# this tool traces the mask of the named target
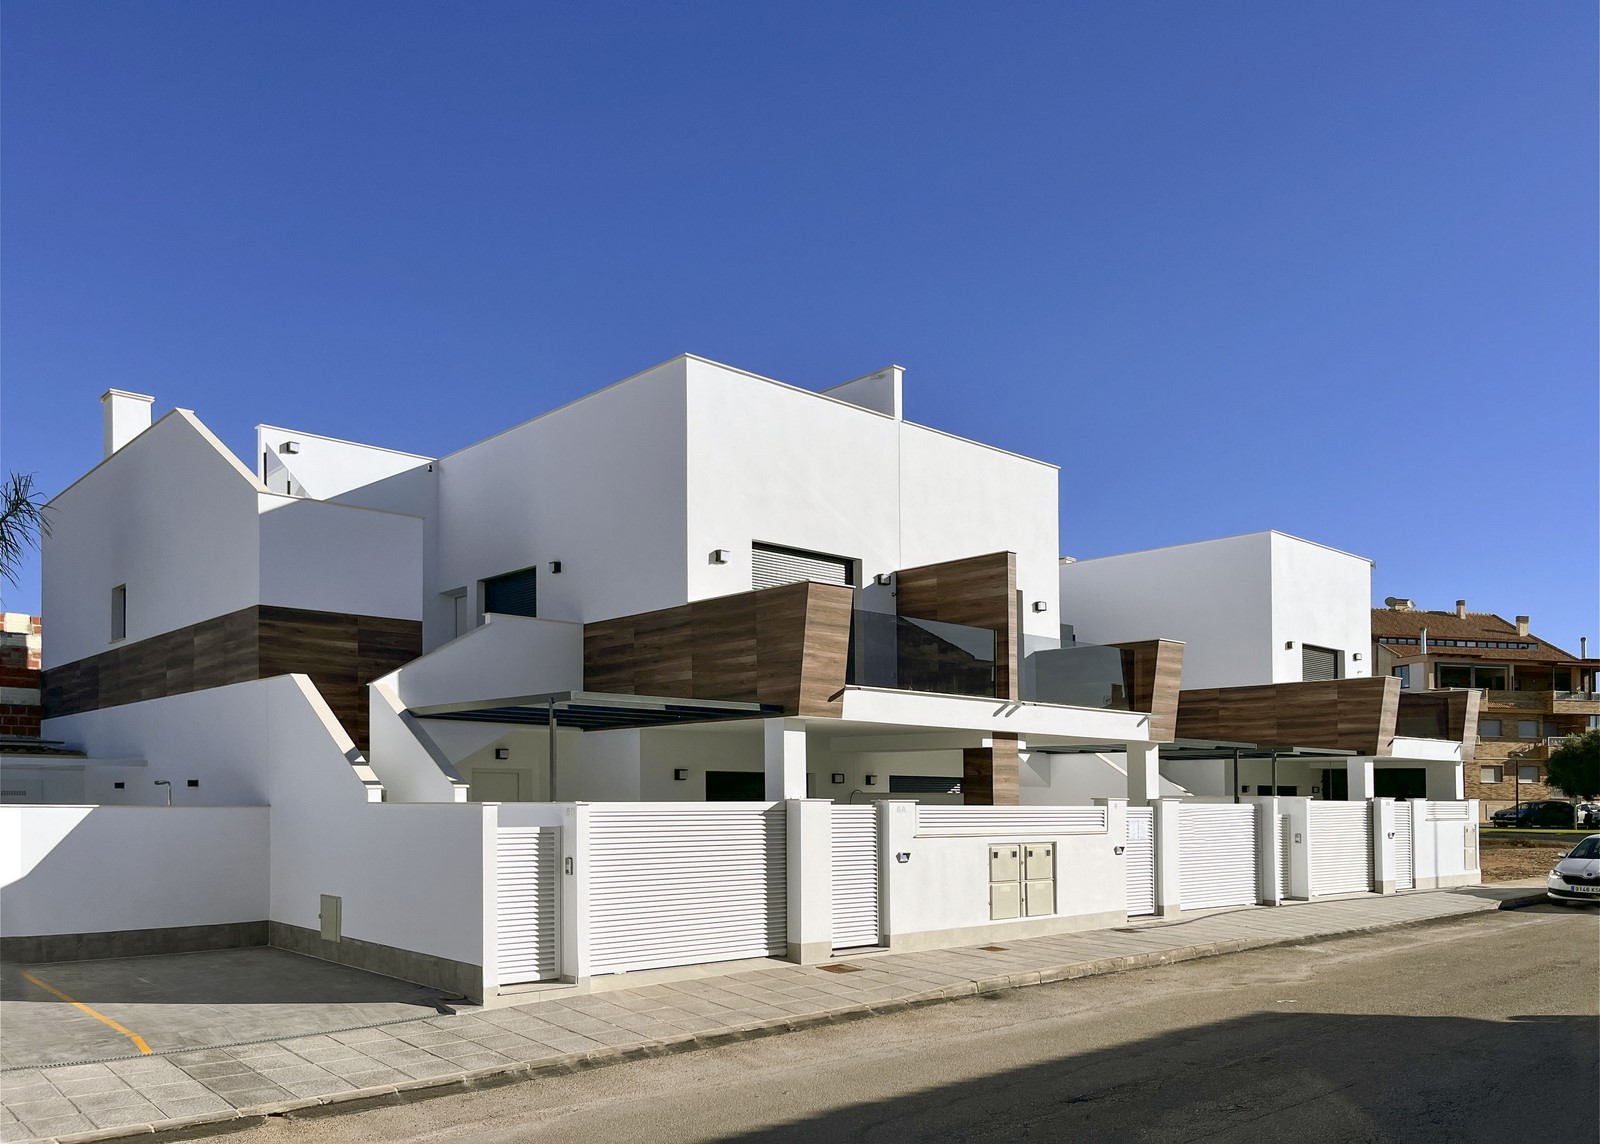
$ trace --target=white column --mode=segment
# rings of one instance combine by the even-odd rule
[[[917,803],[913,801],[879,800],[877,806],[879,815],[880,923],[883,944],[894,949],[900,936],[917,932],[912,910],[921,857],[913,845],[917,824]]]
[[[1127,917],[1127,887],[1126,848],[1128,840],[1128,822],[1127,809],[1130,800],[1114,798],[1093,798],[1092,804],[1106,808],[1108,845],[1115,859],[1114,866],[1115,873],[1107,879],[1107,883],[1114,883],[1114,895],[1124,922]]]
[[[1374,890],[1382,895],[1395,893],[1396,841],[1396,813],[1409,811],[1409,807],[1397,808],[1395,801],[1389,798],[1377,798],[1370,801],[1373,824],[1372,842],[1373,850]]]
[[[1310,875],[1311,863],[1310,812],[1311,798],[1282,798],[1279,802],[1281,812],[1289,818],[1289,895],[1291,899],[1306,900],[1311,897],[1311,882]]]
[[[1374,773],[1374,760],[1370,758],[1351,758],[1346,763],[1348,779],[1347,801],[1367,801],[1374,797],[1375,784]]]
[[[1153,809],[1156,912],[1158,916],[1168,916],[1181,911],[1179,828],[1180,803],[1176,800],[1155,800],[1151,805]]]
[[[489,803],[481,805],[481,871],[482,946],[481,961],[482,980],[480,998],[486,1001],[498,991],[498,940],[499,928],[498,897],[498,804]]]
[[[1426,799],[1433,801],[1459,801],[1464,799],[1464,768],[1462,763],[1444,763],[1430,762],[1425,766],[1426,784]]]
[[[804,799],[806,795],[806,736],[803,722],[795,719],[776,718],[764,720],[765,795],[768,801]]]
[[[1415,799],[1407,803],[1408,811],[1412,816],[1414,876],[1414,884],[1417,889],[1437,889],[1439,868],[1436,833],[1428,819],[1425,800]]]
[[[581,982],[588,977],[590,960],[588,875],[590,806],[585,803],[575,803],[564,807],[559,842],[561,866],[558,872],[560,929],[558,933],[562,981]]]
[[[815,964],[828,961],[832,951],[832,800],[789,799],[786,806],[788,960],[803,964]]]
[[[1468,884],[1481,884],[1480,839],[1480,799],[1467,800],[1468,808],[1468,820],[1465,828],[1464,849],[1464,856],[1467,863]]]
[[[1160,797],[1158,743],[1130,742],[1126,745],[1127,787],[1127,804],[1133,806],[1147,806]]]
[[[1279,893],[1279,862],[1277,842],[1280,813],[1278,801],[1274,796],[1249,800],[1257,805],[1256,830],[1257,852],[1260,859],[1258,866],[1258,887],[1259,899],[1263,904],[1276,905],[1281,904]]]

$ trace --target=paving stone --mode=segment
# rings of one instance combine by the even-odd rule
[[[23,1123],[30,1136],[22,1138],[46,1138],[93,1131],[101,1126],[94,1123],[89,1117],[74,1113],[73,1115],[37,1121],[24,1120]]]

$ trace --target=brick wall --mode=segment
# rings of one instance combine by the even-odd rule
[[[8,612],[0,614],[0,736],[38,736],[41,726],[40,688],[41,684],[41,641],[42,627],[40,617]]]

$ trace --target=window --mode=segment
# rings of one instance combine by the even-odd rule
[[[890,774],[890,793],[919,794],[961,795],[961,777],[911,775],[896,775]]]
[[[1517,772],[1517,778],[1519,782],[1531,783],[1535,783],[1539,782],[1539,768],[1536,766],[1520,766]]]
[[[1411,665],[1402,665],[1393,668],[1393,674],[1401,680],[1401,689],[1409,689],[1411,686]]]
[[[1337,650],[1307,645],[1302,645],[1302,678],[1306,681],[1321,681],[1336,680],[1343,677],[1342,668],[1343,653]]]
[[[758,543],[752,543],[752,589],[762,589],[796,582],[811,581],[854,587],[854,561],[842,557]]]
[[[1478,739],[1498,739],[1500,735],[1500,719],[1478,719]]]
[[[111,598],[111,641],[118,641],[126,638],[126,585],[118,585],[112,589]]]
[[[1473,688],[1491,690],[1509,690],[1507,669],[1504,665],[1480,666],[1461,664],[1439,664],[1437,671],[1439,688]]]
[[[1480,783],[1500,783],[1504,781],[1504,767],[1497,765],[1485,765],[1480,767]]]
[[[537,615],[536,598],[536,568],[529,568],[519,571],[483,580],[485,613],[493,613],[533,617]]]
[[[1539,735],[1539,720],[1518,720],[1518,739],[1536,739]]]

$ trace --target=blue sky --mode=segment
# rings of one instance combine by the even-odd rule
[[[901,362],[911,419],[1061,464],[1063,550],[1087,557],[1273,527],[1374,558],[1374,594],[1533,616],[1534,630],[1575,650],[1579,634],[1597,638],[1597,15],[1591,2],[880,4],[192,3],[7,0],[1,9],[0,466],[31,472],[53,494],[100,459],[98,394],[114,385],[192,409],[245,457],[258,421],[439,455],[685,350],[816,389]],[[5,607],[37,608],[36,566]]]

